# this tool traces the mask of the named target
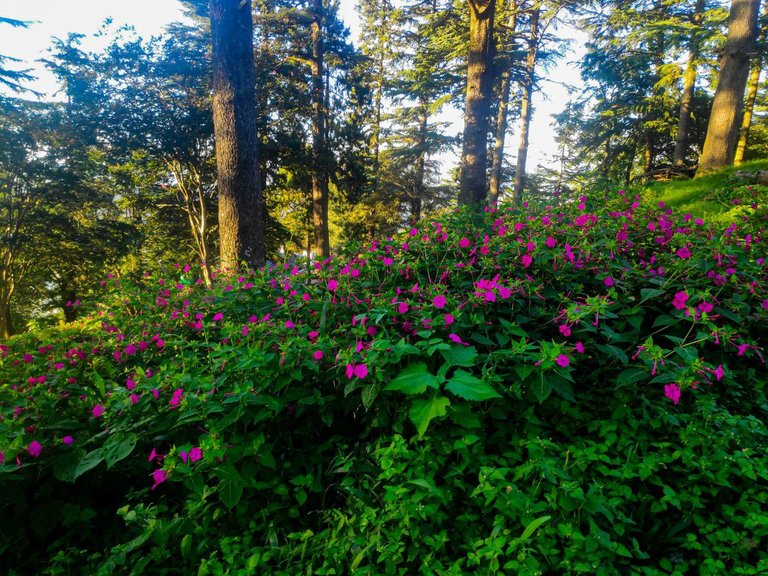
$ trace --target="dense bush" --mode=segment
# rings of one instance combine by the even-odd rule
[[[753,206],[725,231],[620,194],[540,212],[460,212],[423,224],[398,238],[354,249],[323,265],[281,264],[245,277],[221,273],[209,290],[185,266],[162,278],[106,278],[104,298],[87,319],[47,334],[18,337],[0,349],[0,555],[10,574],[466,574],[765,574],[768,570],[768,445],[765,348],[768,325],[765,188],[743,189]]]

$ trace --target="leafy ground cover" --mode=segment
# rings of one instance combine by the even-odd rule
[[[768,446],[765,345],[768,334],[768,274],[766,266],[766,188],[743,187],[747,207],[737,220],[723,227],[620,191],[547,210],[458,212],[373,245],[350,247],[335,259],[315,266],[288,262],[245,276],[220,273],[210,290],[182,265],[163,278],[105,278],[103,298],[83,320],[56,330],[14,338],[0,348],[0,555],[10,574],[619,574],[763,574],[768,572]]]

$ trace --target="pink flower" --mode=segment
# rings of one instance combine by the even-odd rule
[[[163,339],[159,338],[158,338],[156,342],[156,345],[158,349],[162,349],[163,348],[165,344]]]
[[[151,462],[157,458],[158,458],[158,455],[155,449],[152,449],[152,450],[149,455],[148,460],[148,462]]]
[[[550,248],[555,248],[557,244],[557,241],[552,237],[548,237],[545,242],[546,246]]]
[[[329,279],[328,284],[327,282],[327,287],[329,291],[336,291],[338,287],[338,282],[334,279]]]
[[[137,347],[133,344],[128,344],[125,349],[125,354],[129,356],[135,355],[137,351]]]
[[[560,334],[567,338],[571,335],[571,331],[570,327],[566,324],[564,324],[559,326],[559,330]]]
[[[700,312],[704,313],[708,313],[712,311],[713,309],[713,305],[706,301],[702,301],[697,307]]]
[[[582,342],[577,342],[574,347],[576,352],[582,354],[586,351]]]
[[[459,242],[459,246],[463,249],[469,247],[471,243],[469,239],[465,237],[462,237]]]
[[[126,388],[130,391],[134,390],[136,386],[136,385],[135,381],[130,378],[127,378],[126,383]]]
[[[354,368],[355,368],[354,364],[350,363],[349,362],[346,366],[346,377],[351,380],[354,376]]]
[[[98,404],[94,406],[92,410],[92,414],[94,418],[99,418],[103,415],[105,411],[104,407],[99,404]]]
[[[683,246],[676,251],[677,256],[681,259],[686,259],[690,258],[691,254],[690,250],[687,246]]]
[[[398,313],[403,314],[407,313],[409,309],[408,305],[404,302],[400,302],[399,304],[398,302]]]
[[[448,335],[448,338],[452,341],[456,343],[464,345],[469,345],[463,341],[462,340],[457,334],[453,333],[452,333]]]
[[[139,402],[139,396],[135,394],[131,394],[129,398],[130,398],[131,403],[135,405],[136,404]]]
[[[366,365],[364,364],[359,364],[354,367],[353,371],[355,376],[361,379],[364,379],[368,374],[368,370]]]
[[[170,407],[174,407],[179,405],[182,399],[183,395],[183,389],[181,388],[177,388],[173,393],[170,402]]]
[[[72,436],[68,435],[62,438],[62,443],[66,445],[71,445],[74,443],[74,439]]]
[[[179,453],[179,457],[180,457],[183,463],[186,463],[188,458],[188,453],[184,451],[180,451]]]
[[[223,313],[219,312],[215,314],[212,319],[214,322],[221,321],[223,318]]]
[[[316,361],[321,361],[324,356],[324,354],[322,350],[316,350],[313,354],[313,356]]]
[[[154,483],[151,489],[153,490],[159,485],[167,480],[167,473],[162,469],[158,469],[153,472],[152,476]]]
[[[614,285],[614,281],[612,277],[610,276],[606,276],[603,281],[604,285],[607,287],[611,287]]]
[[[450,314],[445,314],[444,319],[445,324],[446,326],[450,326],[455,320],[454,316]]]
[[[438,309],[441,309],[445,307],[447,303],[446,297],[442,295],[438,295],[433,298],[433,306]]]
[[[295,327],[294,321],[288,320],[286,321],[285,322],[285,328],[290,329],[296,328]]]
[[[33,440],[28,446],[27,450],[32,457],[38,457],[41,453],[42,449],[42,445],[37,441]]]
[[[724,371],[722,365],[719,365],[713,372],[716,378],[716,381],[720,381],[723,377],[724,375]]]
[[[686,308],[686,303],[689,298],[688,294],[684,291],[676,293],[672,302],[673,307],[679,310],[682,310]]]
[[[570,363],[570,358],[565,354],[559,354],[555,360],[557,364],[561,367],[567,367]]]
[[[193,447],[189,452],[189,457],[191,462],[195,462],[200,460],[202,457],[202,452],[201,448],[197,447]]]
[[[672,400],[673,404],[677,405],[679,402],[681,391],[679,387],[675,382],[670,384],[666,384],[664,388],[666,397]]]
[[[529,267],[533,262],[533,258],[528,254],[526,254],[521,257],[521,260],[524,268],[525,268]]]
[[[4,463],[5,457],[4,453],[0,451],[0,465],[2,465]]]

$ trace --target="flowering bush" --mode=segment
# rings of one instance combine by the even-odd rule
[[[425,573],[722,574],[756,574],[768,572],[768,479],[764,345],[768,331],[765,189],[755,188],[752,209],[725,229],[620,194],[540,211],[460,211],[373,245],[349,247],[334,260],[315,264],[287,263],[242,276],[220,272],[210,290],[185,266],[172,278],[105,278],[103,299],[88,319],[51,332],[17,337],[0,349],[0,485],[3,516],[0,554],[14,574],[251,574]]]

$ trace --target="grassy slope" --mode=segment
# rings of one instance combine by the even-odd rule
[[[720,223],[730,222],[744,210],[743,205],[734,205],[733,201],[734,197],[740,198],[739,190],[743,190],[749,185],[747,179],[738,179],[736,173],[753,173],[759,170],[768,170],[768,159],[748,162],[738,167],[731,167],[700,178],[650,183],[642,188],[643,196],[649,199],[653,198],[665,202],[666,206],[680,212]]]

